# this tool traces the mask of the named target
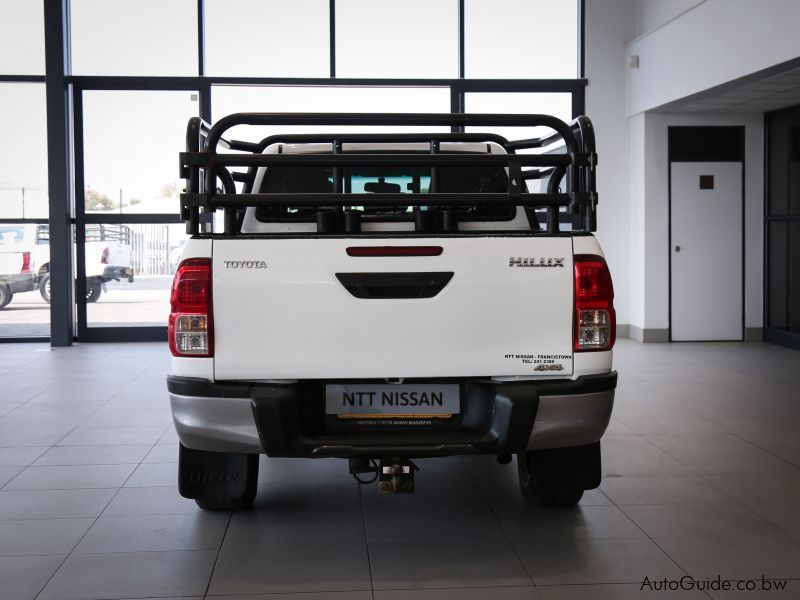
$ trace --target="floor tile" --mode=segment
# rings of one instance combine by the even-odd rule
[[[687,504],[624,506],[623,510],[640,528],[652,538],[693,537],[725,537],[763,535],[779,532],[780,528],[739,504],[726,504]]]
[[[111,500],[115,493],[116,489],[79,489],[75,490],[6,491],[0,491],[0,521],[5,520],[63,518],[94,518],[100,515]]]
[[[12,466],[23,467],[28,466],[49,449],[48,445],[39,447],[33,446],[23,446],[21,447],[14,447],[6,448],[0,447],[0,467],[14,467]]]
[[[60,441],[58,445],[152,445],[156,443],[164,431],[164,427],[130,428],[90,427],[80,427],[71,432]]]
[[[540,586],[538,590],[544,600],[645,600],[654,598],[664,598],[678,600],[707,600],[708,596],[696,590],[654,591],[645,586],[644,590],[641,583],[634,584],[612,584],[594,585],[590,584],[555,586]]]
[[[636,476],[614,477],[606,477],[601,484],[601,491],[615,503],[628,505],[643,504],[666,504],[713,503],[736,502],[730,496],[702,477],[695,475],[662,475],[647,477]]]
[[[80,539],[88,530],[94,522],[93,518],[75,518],[73,519],[51,519],[0,521],[0,556],[35,556],[67,554],[71,552]]]
[[[158,487],[124,487],[120,489],[103,513],[108,516],[117,515],[127,516],[132,515],[164,515],[193,513],[200,510],[194,501],[181,497],[178,491],[177,485]]]
[[[90,465],[123,464],[135,464],[141,462],[150,449],[150,445],[113,445],[105,446],[89,445],[87,446],[57,446],[50,449],[35,461],[34,466]]]
[[[370,566],[374,589],[446,588],[479,587],[531,586],[532,582],[515,552],[507,541],[497,542],[443,542],[400,544],[381,544],[370,546]]]
[[[644,575],[654,578],[674,577],[678,578],[685,573],[650,539],[571,540],[567,538],[560,541],[542,541],[514,542],[515,547],[536,585],[578,584],[589,583],[640,583]]]
[[[230,516],[227,512],[214,513],[202,511],[178,515],[101,516],[91,527],[75,550],[76,553],[140,552],[150,551],[193,550],[216,549],[220,547]]]
[[[46,490],[108,488],[121,487],[133,472],[137,465],[74,465],[70,466],[32,466],[27,468],[5,486],[4,490]]]
[[[775,534],[767,536],[750,536],[745,540],[739,537],[725,538],[679,538],[657,539],[658,545],[685,570],[695,578],[712,578],[719,575],[723,578],[738,579],[757,578],[763,575],[770,578],[800,578],[800,542],[783,534]]]
[[[73,554],[69,556],[44,589],[37,600],[87,600],[184,596],[195,596],[204,594],[217,554],[214,550],[196,551],[122,553],[98,554]]]
[[[384,590],[376,590],[374,594],[375,600],[502,600],[540,600],[541,596],[535,587],[531,586],[519,587],[509,587],[456,588],[444,589]]]
[[[2,488],[12,480],[20,473],[24,470],[24,467],[10,466],[0,466],[0,488]]]
[[[224,546],[216,565],[209,589],[209,595],[275,593],[288,593],[334,591],[370,590],[370,568],[365,547],[315,548],[278,548],[267,545],[240,546]]]
[[[34,600],[39,592],[64,560],[65,556],[33,556],[29,557],[0,557],[0,597],[4,600]]]
[[[143,461],[145,463],[177,463],[179,451],[178,445],[174,443],[159,443],[152,447]]]
[[[709,481],[740,502],[748,505],[778,501],[795,502],[800,502],[800,477],[790,474],[765,474],[763,475],[718,475],[706,476]]]
[[[166,486],[176,485],[178,478],[178,471],[177,464],[173,463],[157,463],[147,464],[143,463],[138,466],[130,477],[125,483],[125,487],[143,487]]]

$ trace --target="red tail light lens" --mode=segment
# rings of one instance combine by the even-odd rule
[[[213,357],[212,269],[210,259],[202,258],[185,259],[179,266],[174,277],[171,294],[171,309],[168,334],[171,353],[175,356]]]
[[[21,273],[29,273],[31,270],[31,252],[22,252],[22,266]]]
[[[109,247],[105,247],[102,253],[101,260],[101,264],[108,264],[109,262]]]
[[[615,343],[616,323],[615,311],[613,305],[614,292],[610,272],[604,258],[594,255],[575,255],[574,260],[574,296],[575,312],[574,351],[604,351],[612,349]]]

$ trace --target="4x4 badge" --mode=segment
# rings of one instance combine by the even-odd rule
[[[565,258],[547,257],[509,257],[509,267],[564,267]]]

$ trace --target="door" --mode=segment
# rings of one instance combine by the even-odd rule
[[[672,162],[670,179],[671,257],[671,340],[679,341],[743,340],[743,249],[742,232],[743,166],[741,162]]]

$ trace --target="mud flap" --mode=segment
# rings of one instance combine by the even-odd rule
[[[533,467],[538,479],[549,486],[559,488],[579,488],[585,490],[596,489],[601,483],[601,462],[600,441],[589,445],[553,449],[538,450],[531,453],[534,463]]]
[[[189,449],[181,444],[179,454],[179,492],[184,498],[207,500],[231,500],[242,499],[255,494],[257,482],[259,454],[213,452]]]

